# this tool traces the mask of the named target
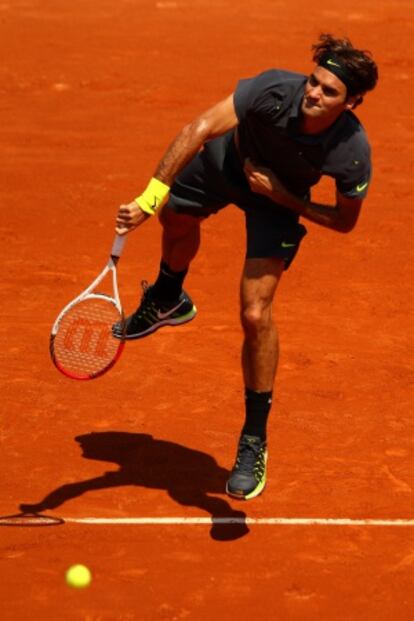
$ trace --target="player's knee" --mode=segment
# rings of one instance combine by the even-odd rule
[[[197,229],[199,226],[197,219],[187,215],[182,214],[178,214],[168,207],[164,207],[161,211],[159,219],[161,224],[166,232],[175,235],[185,235],[191,231]]]
[[[269,329],[272,324],[271,308],[258,303],[255,303],[244,306],[241,311],[241,321],[244,332],[248,335],[257,335]]]

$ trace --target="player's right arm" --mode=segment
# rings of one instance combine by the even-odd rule
[[[122,235],[134,229],[140,225],[152,215],[166,196],[175,178],[190,160],[195,156],[206,141],[222,135],[236,126],[238,122],[232,94],[228,97],[207,110],[183,128],[170,145],[159,163],[152,180],[144,193],[132,202],[119,208],[116,224],[116,232]]]

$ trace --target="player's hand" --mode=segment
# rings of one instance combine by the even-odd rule
[[[116,227],[115,229],[117,234],[122,235],[128,233],[136,228],[146,221],[150,216],[142,210],[135,201],[128,204],[120,206],[118,212],[116,219]]]
[[[251,159],[246,159],[244,163],[244,171],[249,184],[252,191],[266,196],[275,202],[280,204],[284,204],[288,196],[288,192],[286,189],[273,172],[267,168],[253,163]]]
[[[261,194],[271,197],[273,190],[273,181],[274,174],[270,169],[257,165],[251,160],[247,158],[244,163],[244,171],[248,182],[252,191]]]

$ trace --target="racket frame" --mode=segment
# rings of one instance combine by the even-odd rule
[[[109,260],[101,272],[90,285],[64,307],[57,317],[51,329],[49,348],[52,360],[57,369],[66,376],[72,379],[83,380],[88,380],[97,378],[107,372],[117,361],[121,355],[125,345],[125,318],[120,299],[119,292],[116,267],[122,252],[123,247],[126,240],[125,236],[116,235]],[[102,369],[94,373],[90,373],[82,375],[74,373],[68,370],[60,364],[56,357],[54,349],[54,343],[61,321],[68,311],[80,302],[88,299],[98,299],[103,300],[114,305],[120,315],[120,320],[123,326],[122,336],[120,337],[117,351],[113,359]],[[92,293],[103,280],[109,272],[112,272],[112,282],[113,296],[100,292]]]

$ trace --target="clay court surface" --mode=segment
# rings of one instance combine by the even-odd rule
[[[20,503],[34,503],[40,513],[67,520],[58,526],[0,527],[1,616],[4,621],[74,619],[92,621],[177,620],[380,621],[414,618],[414,436],[412,410],[413,271],[412,266],[414,123],[412,114],[414,6],[411,0],[316,0],[311,7],[305,1],[259,0],[176,0],[3,0],[0,4],[0,171],[2,265],[0,515],[18,514]],[[186,283],[200,310],[195,322],[130,344],[111,373],[93,382],[75,382],[62,377],[49,362],[48,335],[56,313],[90,281],[108,258],[117,206],[134,198],[145,186],[165,148],[186,121],[231,92],[239,79],[273,66],[308,72],[311,68],[310,47],[322,31],[349,36],[355,45],[372,51],[380,67],[380,84],[358,110],[372,143],[375,177],[356,230],[345,237],[312,225],[293,266],[282,280],[276,306],[282,350],[269,438],[270,454],[267,489],[261,497],[242,505],[223,494],[243,416],[243,388],[239,364],[238,282],[244,255],[243,214],[232,206],[205,223],[201,249]],[[140,279],[152,280],[158,271],[159,227],[155,218],[129,237],[120,266],[121,293],[127,312],[136,308]],[[78,592],[64,585],[64,571],[75,562],[88,565],[94,578],[90,588]],[[332,187],[325,185],[314,195],[329,202]],[[163,518],[177,518],[177,523],[159,523]]]

